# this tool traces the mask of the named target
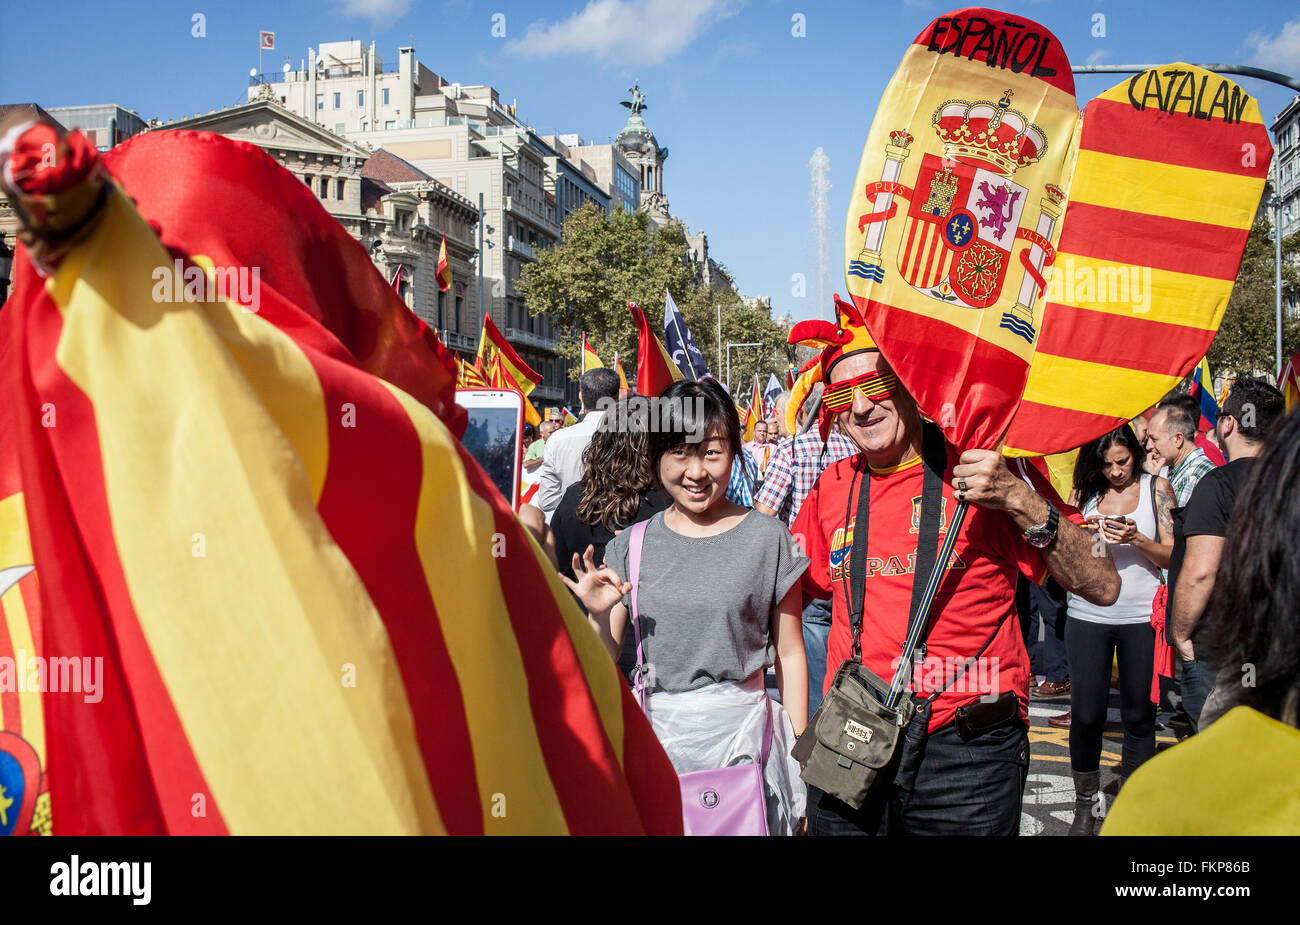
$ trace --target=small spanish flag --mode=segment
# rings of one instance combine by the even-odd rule
[[[753,382],[749,412],[749,417],[745,427],[744,438],[747,442],[753,440],[753,430],[756,423],[765,419],[765,408],[758,373],[755,373]]]
[[[525,421],[536,427],[541,425],[541,418],[535,407],[524,393],[518,384],[504,368],[499,351],[493,350],[489,368],[489,382],[491,388],[518,392],[523,400]]]
[[[599,357],[589,341],[585,338],[585,330],[582,334],[581,351],[582,349],[582,372],[584,373],[593,369],[605,368],[605,364]]]
[[[647,321],[640,307],[629,301],[628,306],[638,327],[637,392],[646,397],[657,397],[673,383],[684,378],[680,370],[673,361]]]
[[[624,397],[630,389],[617,351],[614,356],[614,368],[619,378],[620,384],[620,397]]]
[[[451,272],[448,258],[447,249],[446,235],[444,234],[439,253],[438,261],[436,269],[436,277],[438,285],[440,291],[444,292],[449,290],[451,285]]]
[[[485,313],[483,317],[483,324],[478,353],[479,361],[490,362],[490,351],[494,349],[500,353],[503,366],[520,388],[521,392],[526,396],[542,381],[542,376],[534,371],[517,353],[495,325],[489,314]]]
[[[1300,403],[1300,353],[1296,353],[1285,365],[1279,378],[1277,386],[1284,396],[1286,412],[1291,413]]]
[[[561,411],[562,415],[563,426],[568,426],[578,423],[578,418],[566,407],[562,407]]]

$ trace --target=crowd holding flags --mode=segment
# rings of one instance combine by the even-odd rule
[[[11,433],[0,433],[0,458],[17,463],[18,485],[4,482],[0,508],[20,491],[31,543],[27,557],[14,518],[0,521],[0,549],[35,567],[2,597],[10,640],[16,604],[39,592],[35,636],[49,658],[102,658],[104,698],[45,697],[45,763],[28,780],[48,797],[54,833],[681,832],[680,794],[673,769],[607,655],[503,499],[458,441],[467,419],[454,402],[453,360],[425,325],[400,303],[361,247],[295,177],[252,144],[190,132],[150,131],[100,156],[86,138],[39,124],[20,133],[3,173],[29,215],[89,223],[74,243],[38,223],[15,259],[15,288],[0,317],[0,370],[13,400]],[[255,313],[228,296],[171,304],[150,294],[158,273],[171,272],[176,254],[197,291],[221,269],[259,267],[260,307]],[[7,700],[0,758],[15,755]],[[505,537],[512,555],[492,555],[493,536]],[[50,275],[41,278],[26,247],[35,247]],[[518,357],[502,348],[498,361],[508,372]],[[36,735],[19,705],[23,741]]]

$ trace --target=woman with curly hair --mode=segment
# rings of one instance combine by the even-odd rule
[[[589,545],[593,547],[596,562],[603,561],[605,548],[618,532],[667,508],[671,502],[667,495],[655,488],[649,468],[647,422],[624,399],[608,412],[584,453],[584,478],[568,488],[551,519],[550,528],[554,537],[556,559],[560,574],[573,579],[572,554],[585,552]]]

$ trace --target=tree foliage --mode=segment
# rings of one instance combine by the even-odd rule
[[[1255,223],[1249,234],[1240,269],[1222,322],[1208,354],[1211,369],[1217,375],[1274,373],[1276,357],[1275,282],[1275,245],[1271,238],[1271,222],[1262,220]],[[1300,318],[1285,315],[1286,297],[1293,298],[1300,289],[1300,272],[1295,263],[1300,256],[1300,233],[1283,240],[1283,290],[1284,296],[1283,361],[1300,350]]]
[[[703,285],[691,261],[683,227],[674,223],[655,230],[644,213],[617,210],[607,214],[590,202],[567,218],[559,245],[537,251],[537,261],[525,267],[517,287],[533,315],[548,314],[560,340],[559,354],[576,361],[583,331],[600,357],[611,366],[616,351],[629,377],[634,376],[637,348],[636,328],[625,303],[632,301],[640,305],[661,340],[665,290],[671,293],[712,373],[722,379],[726,365],[717,363],[718,308],[722,310],[722,342],[762,342],[763,347],[732,350],[732,380],[738,391],[758,370],[766,381],[767,372],[785,369],[785,327],[772,320],[766,306],[750,307],[733,291],[711,291]],[[573,363],[570,374],[576,378],[581,364]]]

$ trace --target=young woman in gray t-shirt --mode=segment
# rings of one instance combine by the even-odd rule
[[[638,581],[638,612],[647,670],[648,715],[678,773],[724,766],[760,752],[766,711],[773,711],[775,736],[764,776],[769,786],[769,826],[772,832],[790,831],[803,813],[803,787],[788,749],[807,723],[807,669],[803,646],[799,579],[809,563],[783,523],[725,499],[732,464],[741,447],[737,413],[729,395],[713,380],[674,383],[656,402],[650,429],[650,470],[673,503],[653,518],[646,528]],[[598,567],[589,548],[585,557],[573,556],[574,581],[563,579],[587,607],[593,626],[615,659],[630,621],[629,531],[623,531],[607,546],[604,565]],[[763,673],[773,663],[784,709],[767,701]]]

